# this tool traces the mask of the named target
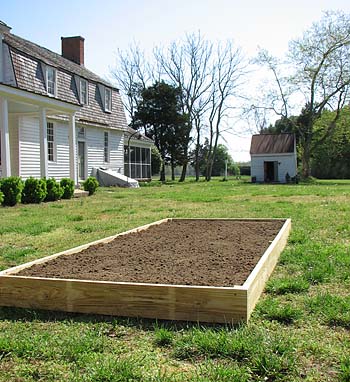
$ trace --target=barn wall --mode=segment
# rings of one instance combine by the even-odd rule
[[[279,161],[278,172],[278,181],[285,184],[286,180],[285,177],[287,173],[292,177],[293,177],[297,174],[296,155],[293,153],[289,154],[285,154],[265,155],[251,155],[251,176],[256,178],[256,182],[264,182],[264,161]]]

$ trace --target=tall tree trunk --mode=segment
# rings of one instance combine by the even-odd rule
[[[210,181],[212,176],[213,162],[214,164],[217,148],[218,142],[220,134],[219,125],[220,127],[221,117],[222,101],[220,106],[219,107],[219,111],[217,119],[215,123],[215,141],[214,139],[214,135],[212,122],[210,127],[211,131],[211,136],[210,145],[209,156],[210,160],[208,161],[207,172],[207,176],[205,180]],[[214,146],[213,143],[213,139],[214,141]]]
[[[311,151],[310,142],[305,142],[303,146],[302,165],[302,174],[303,178],[307,179],[308,178],[311,176],[311,163],[310,165],[311,159]]]
[[[201,131],[201,127],[200,116],[201,115],[197,114],[194,120],[197,134],[196,140],[195,155],[195,170],[196,182],[198,182],[200,177],[200,170],[199,157],[200,145]]]
[[[161,182],[165,182],[165,168],[164,159],[163,159],[161,167],[160,176],[160,180]]]
[[[187,167],[187,163],[188,165],[187,161],[183,163],[182,172],[180,177],[179,182],[184,182],[186,177]]]
[[[200,137],[198,133],[197,139],[195,153],[195,171],[196,181],[198,182],[200,177],[200,173],[199,158],[200,141]]]
[[[184,160],[183,162],[181,175],[179,179],[179,182],[184,182],[186,177],[187,168],[188,164],[188,153],[190,138],[189,134],[190,132],[189,130],[187,137],[187,144],[185,148],[184,149]]]
[[[198,182],[200,178],[200,170],[199,163],[198,152],[196,152],[196,156],[195,169],[196,182]]]
[[[206,181],[210,181],[211,177],[212,161],[212,157],[213,139],[214,135],[213,128],[213,124],[211,120],[210,123],[210,137],[209,142],[208,155],[206,169],[206,175],[205,177]]]
[[[173,161],[171,163],[171,178],[173,182],[175,179],[175,167],[176,167]]]

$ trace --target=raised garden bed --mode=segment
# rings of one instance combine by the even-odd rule
[[[286,243],[291,224],[290,219],[166,219],[50,256],[0,272],[0,306],[11,306],[40,309],[162,319],[228,323],[247,321]]]

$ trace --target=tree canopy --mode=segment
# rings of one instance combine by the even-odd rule
[[[154,141],[162,159],[161,177],[160,180],[165,181],[165,176],[164,165],[169,162],[173,168],[182,161],[185,149],[186,139],[186,134],[188,123],[188,116],[182,112],[181,103],[180,89],[163,82],[158,82],[142,91],[139,103],[135,112],[133,122],[134,126],[144,129],[145,135]]]

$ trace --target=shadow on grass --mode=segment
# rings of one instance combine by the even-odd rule
[[[103,315],[99,315],[79,313],[61,312],[56,311],[36,310],[24,308],[0,307],[0,320],[27,322],[39,321],[42,322],[63,322],[68,321],[78,323],[110,323],[116,325],[120,325],[131,328],[141,329],[145,331],[153,331],[157,328],[162,328],[171,330],[175,332],[184,330],[197,328],[204,329],[217,329],[219,330],[225,328],[232,329],[236,329],[245,324],[234,324],[228,323],[224,324],[214,323],[206,323],[183,321],[175,321],[155,319],[124,317]]]

